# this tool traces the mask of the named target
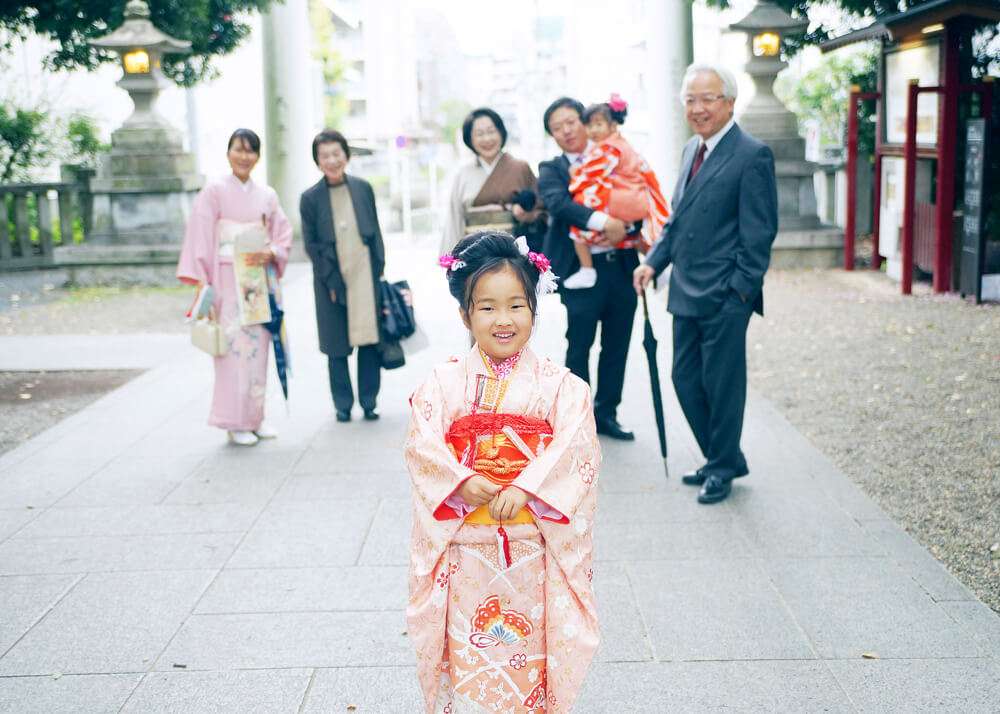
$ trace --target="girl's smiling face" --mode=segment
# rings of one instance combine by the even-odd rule
[[[533,316],[525,287],[508,265],[499,270],[488,273],[479,278],[473,289],[469,311],[460,310],[463,321],[484,353],[495,361],[502,361],[518,353],[530,339],[533,322]]]

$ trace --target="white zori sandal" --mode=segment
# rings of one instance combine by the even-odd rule
[[[241,446],[253,446],[258,443],[259,439],[252,431],[228,431],[227,433],[229,441],[234,444]]]

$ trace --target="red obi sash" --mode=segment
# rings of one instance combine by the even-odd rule
[[[453,423],[445,437],[446,443],[457,461],[498,485],[505,486],[513,482],[535,457],[541,453],[553,437],[553,429],[546,420],[515,414],[482,413],[462,417]],[[493,523],[484,505],[468,515],[467,520],[477,523]],[[460,517],[451,507],[443,503],[435,511],[435,517],[441,520]],[[531,515],[525,510],[509,523],[532,522]],[[488,520],[484,520],[480,511],[484,511]]]

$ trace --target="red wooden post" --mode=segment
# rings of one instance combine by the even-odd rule
[[[882,262],[882,258],[879,252],[880,240],[880,212],[881,190],[882,160],[882,156],[880,152],[880,147],[876,147],[873,182],[873,214],[872,237],[872,257],[870,266],[872,270],[880,270]]]
[[[860,89],[859,85],[853,85],[849,97],[847,123],[848,138],[846,167],[847,175],[845,232],[844,241],[844,270],[853,271],[855,266],[856,214],[857,182],[858,126],[858,104]]]
[[[901,291],[905,296],[912,293],[915,200],[917,112],[917,101],[919,93],[919,80],[911,79],[908,88],[907,104],[906,137],[904,147],[904,192],[903,221],[901,243]]]
[[[958,125],[958,86],[959,80],[957,36],[949,22],[944,33],[945,53],[941,76],[941,91],[939,95],[939,113],[937,159],[937,186],[935,228],[935,246],[933,276],[933,291],[938,294],[951,290],[953,218],[955,199],[955,173]]]

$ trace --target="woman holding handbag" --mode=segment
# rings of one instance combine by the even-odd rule
[[[208,424],[227,430],[229,441],[240,446],[252,446],[262,438],[273,438],[277,434],[263,423],[266,376],[270,336],[263,324],[248,324],[240,303],[234,260],[241,259],[246,266],[260,266],[280,278],[287,262],[292,238],[292,228],[271,187],[255,183],[249,176],[260,157],[261,145],[258,135],[249,129],[237,129],[230,138],[227,149],[231,173],[208,183],[195,198],[188,222],[177,270],[177,277],[186,284],[212,287],[212,312],[221,334],[219,348],[213,351],[216,380]],[[250,231],[259,231],[261,226],[266,234],[265,249],[252,252],[236,252],[237,237]]]
[[[347,359],[356,348],[358,400],[366,420],[377,420],[376,402],[380,386],[382,363],[380,326],[382,309],[379,285],[385,262],[385,249],[378,219],[373,189],[366,180],[345,173],[351,154],[348,142],[340,132],[325,128],[313,139],[311,156],[323,175],[317,183],[302,193],[300,201],[301,226],[305,248],[313,267],[315,303],[320,349],[328,358],[330,388],[338,422],[350,422],[354,396]]]

